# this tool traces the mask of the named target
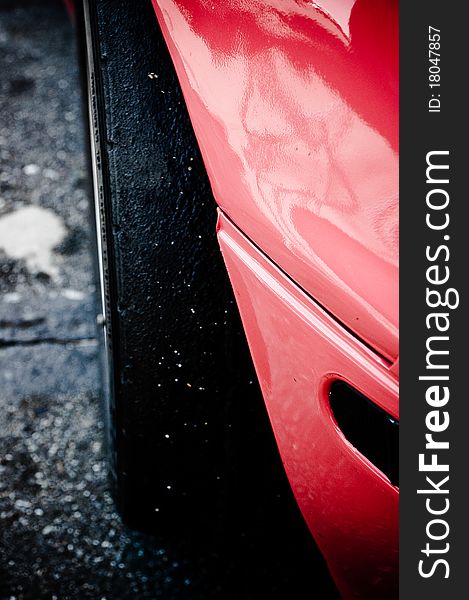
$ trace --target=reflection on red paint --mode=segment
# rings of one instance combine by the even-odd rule
[[[174,59],[216,197],[220,206],[267,254],[317,300],[388,359],[395,359],[398,349],[398,111],[397,2],[393,0],[326,0],[316,3],[287,0],[234,0],[228,3],[215,3],[199,0],[153,0]]]

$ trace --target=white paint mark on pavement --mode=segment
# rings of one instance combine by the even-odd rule
[[[24,260],[32,273],[45,272],[53,278],[57,276],[58,270],[55,264],[53,249],[62,242],[67,232],[63,220],[52,211],[36,206],[28,206],[7,214],[0,218],[0,247],[11,258]]]

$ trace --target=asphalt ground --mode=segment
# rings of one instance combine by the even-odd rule
[[[192,598],[198,596],[190,567],[153,539],[125,529],[115,511],[108,487],[103,443],[95,321],[93,272],[90,251],[90,225],[78,69],[73,28],[61,2],[0,2],[0,599]]]
[[[300,558],[305,555],[295,538],[288,548],[276,534],[276,522],[264,546],[271,546],[269,556],[262,562],[259,591],[220,593],[213,589],[213,564],[203,556],[186,556],[177,543],[169,548],[157,539],[128,530],[115,512],[108,484],[99,395],[100,383],[95,316],[90,214],[78,66],[73,27],[60,0],[28,1],[0,0],[0,600],[85,599],[203,599],[211,597],[240,599],[274,597],[269,580],[297,578],[297,559],[288,560],[292,546]],[[291,598],[335,599],[323,562],[307,563],[312,571],[301,574],[310,589]],[[252,542],[249,562],[256,563],[257,542]],[[305,548],[313,545],[307,534]]]

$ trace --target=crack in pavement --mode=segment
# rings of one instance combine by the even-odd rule
[[[45,323],[46,319],[43,317],[36,317],[38,318],[24,319],[16,319],[18,320],[10,319],[0,319],[0,329],[14,328],[17,329],[24,329],[36,326]]]
[[[97,338],[84,336],[85,337],[65,338],[44,337],[42,338],[33,338],[21,340],[10,340],[0,339],[0,349],[5,348],[23,346],[32,346],[42,344],[74,345],[85,346],[97,346],[98,342]]]

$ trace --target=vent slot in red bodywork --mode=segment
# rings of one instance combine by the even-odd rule
[[[399,476],[399,422],[386,412],[351,386],[343,381],[335,381],[331,386],[329,394],[330,405],[336,421],[343,434],[352,445],[389,478],[392,484],[398,486]]]

